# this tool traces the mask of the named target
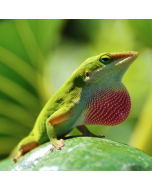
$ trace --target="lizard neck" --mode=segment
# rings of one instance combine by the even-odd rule
[[[131,107],[131,103],[129,94],[124,85],[120,82],[121,83],[111,85],[107,87],[100,89],[96,88],[94,91],[93,95],[90,97],[86,107],[83,124],[90,124],[103,125],[112,126],[117,125],[123,122],[128,116],[130,112]]]

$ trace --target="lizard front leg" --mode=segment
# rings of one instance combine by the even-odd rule
[[[57,124],[61,123],[67,120],[68,119],[69,109],[65,108],[63,108],[59,110],[49,117],[46,122],[46,127],[48,136],[50,141],[52,145],[52,146],[51,150],[55,149],[53,148],[61,149],[61,146],[62,148],[65,144],[63,143],[63,139],[57,140],[57,137],[55,132],[54,125]]]
[[[53,150],[55,148],[60,149],[62,149],[60,148],[64,146],[63,139],[57,140],[57,138],[53,125],[50,124],[52,123],[48,120],[47,119],[46,127],[48,136],[50,141],[52,145],[51,149],[49,150]]]

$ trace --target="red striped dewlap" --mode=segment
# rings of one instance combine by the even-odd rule
[[[85,114],[84,124],[88,124],[105,125],[112,126],[117,125],[123,122],[128,116],[130,112],[131,107],[131,103],[129,94],[125,88],[121,89],[117,89],[109,91],[102,92],[100,91],[96,93],[96,94],[92,99],[91,103],[88,104]]]

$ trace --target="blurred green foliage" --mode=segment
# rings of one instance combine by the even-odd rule
[[[88,126],[91,132],[98,134],[103,134],[109,139],[134,146],[152,155],[152,20],[62,20],[50,20],[0,20],[0,158],[6,157],[17,143],[25,136],[29,133],[41,109],[53,93],[57,91],[75,69],[87,58],[103,52],[134,51],[139,51],[139,58],[134,62],[124,76],[123,81],[130,94],[132,102],[132,107],[131,112],[127,120],[123,123],[115,127],[99,126]],[[79,131],[75,128],[69,135],[80,135]]]

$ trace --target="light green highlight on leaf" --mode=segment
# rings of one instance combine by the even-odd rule
[[[29,25],[27,20],[18,19],[16,20],[15,18],[14,22],[16,26],[18,33],[22,41],[24,46],[31,61],[32,65],[36,68],[42,69],[43,68],[42,65],[47,63],[42,52],[39,46],[31,29]]]
[[[32,127],[31,124],[35,122],[35,118],[36,116],[32,113],[30,111],[30,115],[29,112],[29,111],[23,107],[14,103],[12,103],[8,101],[4,100],[0,100],[0,107],[1,105],[0,114],[1,114],[6,117],[13,119],[19,122],[21,123],[19,124],[26,124],[26,126],[30,128]],[[9,110],[8,108],[9,106]]]
[[[8,50],[1,46],[0,47],[0,61],[8,67],[14,71],[24,79],[35,88],[36,88],[36,81],[34,75],[34,73],[37,71],[35,70],[27,63],[22,59]]]
[[[24,124],[23,126],[23,124],[21,125],[10,118],[8,117],[9,118],[0,117],[0,126],[1,124],[0,130],[0,134],[8,135],[19,138],[20,139],[24,137],[25,135],[29,133],[29,129],[28,128],[32,127]],[[24,116],[21,117],[24,119]],[[20,122],[19,120],[18,122]]]
[[[1,91],[9,96],[18,102],[25,107],[32,110],[38,112],[36,111],[40,109],[39,101],[34,95],[27,91],[27,90],[16,83],[1,75],[0,76],[0,83]]]
[[[151,139],[152,137],[152,86],[151,88],[148,95],[145,103],[143,108],[136,125],[131,137],[130,141],[129,142],[130,145],[138,148],[142,150],[145,150],[147,145],[148,139]]]

